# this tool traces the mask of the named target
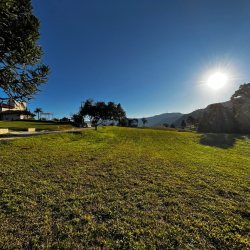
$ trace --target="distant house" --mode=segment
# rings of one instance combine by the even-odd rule
[[[27,110],[27,106],[26,102],[19,102],[12,99],[8,99],[10,100],[6,103],[0,103],[0,120],[10,121],[15,120],[25,120],[32,119],[35,115],[31,113],[31,112]]]

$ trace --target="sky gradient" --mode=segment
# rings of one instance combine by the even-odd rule
[[[68,116],[77,111],[81,102],[88,98],[97,100],[121,102],[129,117],[138,117],[149,116],[167,112],[178,112],[187,113],[199,108],[205,108],[209,103],[227,101],[241,83],[250,82],[250,0],[207,0],[173,0],[128,0],[124,1],[98,0],[89,1],[81,0],[33,0],[34,11],[41,21],[41,38],[39,42],[42,46],[44,51],[43,61],[50,66],[51,72],[48,83],[42,87],[42,91],[29,103],[29,108],[33,110],[37,107],[42,107],[44,111],[54,113],[56,117]],[[206,79],[215,71],[220,71],[226,73],[230,80],[226,87],[217,91],[207,88]]]

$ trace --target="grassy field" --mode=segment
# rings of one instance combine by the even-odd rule
[[[89,130],[78,133],[47,135],[10,141],[0,141],[0,249],[153,249],[250,249],[250,141],[248,137],[231,135],[205,135],[193,133],[145,129],[112,128],[106,127],[97,130]]]
[[[24,131],[28,129],[29,128],[36,128],[38,131],[45,130],[53,131],[58,130],[65,130],[73,128],[74,127],[70,124],[61,123],[53,122],[32,121],[0,121],[0,128],[9,128],[10,130],[19,131]]]

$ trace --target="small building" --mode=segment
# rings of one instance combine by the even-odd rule
[[[0,120],[10,121],[15,120],[26,120],[33,119],[35,115],[29,111],[27,110],[27,106],[26,102],[19,102],[12,99],[9,99],[7,103],[0,103]]]

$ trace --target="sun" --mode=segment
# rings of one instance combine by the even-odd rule
[[[215,73],[208,78],[207,83],[208,86],[213,89],[216,90],[223,88],[227,83],[228,79],[227,75],[220,72],[216,72],[218,73]]]

